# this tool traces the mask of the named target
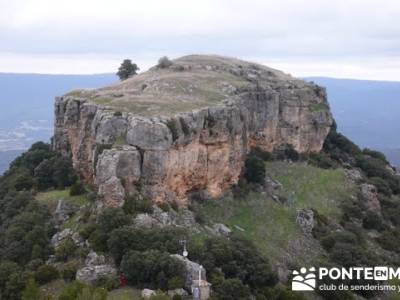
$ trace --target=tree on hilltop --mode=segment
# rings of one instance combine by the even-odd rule
[[[137,72],[139,69],[139,67],[129,59],[124,59],[116,74],[120,79],[121,80],[125,80],[137,74]]]

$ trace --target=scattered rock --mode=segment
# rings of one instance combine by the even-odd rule
[[[213,225],[214,232],[220,235],[227,236],[232,232],[227,226],[221,223],[217,223]]]
[[[106,263],[106,260],[104,256],[91,251],[88,255],[85,261],[85,266],[77,271],[76,275],[76,279],[84,282],[90,284],[92,284],[99,279],[104,277],[111,278],[116,277],[117,273],[117,270],[112,263]]]
[[[310,209],[302,209],[297,211],[296,223],[300,226],[304,234],[310,236],[312,235],[312,230],[314,226],[314,212]]]
[[[184,297],[188,296],[188,293],[182,288],[177,288],[179,289],[169,290],[168,290],[167,294],[172,298],[173,296],[178,295],[182,297]]]
[[[67,238],[71,238],[77,246],[82,246],[84,245],[84,241],[82,237],[80,236],[78,232],[76,232],[69,228],[67,228],[58,233],[54,234],[51,240],[51,242],[54,248],[57,248],[61,242]]]
[[[154,290],[148,289],[143,289],[141,293],[141,295],[144,299],[148,299],[152,296],[156,295],[156,292]]]
[[[196,228],[196,223],[193,212],[187,209],[182,208],[177,211],[171,209],[168,211],[164,211],[155,204],[153,207],[153,213],[151,214],[146,213],[138,214],[133,221],[133,226],[137,228],[162,228],[168,226],[172,226],[189,228],[194,229]]]
[[[345,175],[348,179],[356,183],[362,180],[363,178],[363,177],[360,171],[356,169],[344,169]]]
[[[99,255],[95,252],[92,249],[89,254],[87,256],[85,261],[85,265],[88,266],[95,266],[102,265],[106,264],[106,260],[104,255]]]
[[[365,183],[361,185],[361,193],[364,205],[365,205],[366,209],[372,211],[376,213],[381,214],[381,209],[380,202],[379,202],[377,189],[374,185]]]
[[[266,193],[270,196],[275,198],[278,197],[279,199],[279,194],[282,189],[282,184],[278,181],[266,176],[264,183],[264,189]]]

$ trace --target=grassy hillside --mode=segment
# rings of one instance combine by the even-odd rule
[[[286,204],[281,204],[264,194],[256,192],[251,192],[242,199],[233,199],[231,195],[216,201],[211,201],[203,206],[204,212],[212,222],[224,223],[228,225],[236,232],[252,239],[264,254],[270,257],[277,258],[282,255],[282,250],[287,248],[289,241],[301,236],[300,229],[296,222],[297,211],[302,208],[312,208],[323,214],[338,219],[340,211],[338,207],[341,202],[355,192],[355,187],[345,179],[343,171],[339,169],[333,170],[327,170],[318,168],[301,163],[289,163],[281,161],[266,162],[267,175],[281,183],[282,187],[281,195],[288,200]],[[244,229],[242,232],[238,227]]]

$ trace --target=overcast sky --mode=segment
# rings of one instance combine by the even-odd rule
[[[114,72],[123,58],[131,58],[144,70],[155,63],[160,56],[166,55],[172,58],[187,54],[204,53],[227,55],[256,61],[298,76],[312,76],[318,75],[338,77],[400,81],[400,0],[219,0],[32,0],[0,0],[0,72],[69,73],[93,73]]]

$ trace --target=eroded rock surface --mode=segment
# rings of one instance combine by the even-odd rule
[[[77,271],[76,275],[76,279],[89,284],[93,284],[94,283],[101,278],[115,278],[117,275],[117,270],[112,263],[107,263],[105,258],[103,255],[99,255],[92,250],[88,255],[85,261],[85,266]]]
[[[212,197],[218,196],[232,185],[237,183],[245,157],[252,147],[258,147],[270,151],[283,144],[291,144],[298,152],[319,152],[332,123],[332,118],[326,98],[325,90],[317,85],[296,79],[279,71],[264,66],[226,57],[192,55],[175,60],[173,66],[167,69],[155,68],[113,86],[91,91],[75,91],[56,99],[54,149],[66,155],[71,155],[74,166],[86,181],[97,185],[105,205],[122,206],[126,195],[139,189],[154,201],[175,201],[185,204],[189,192],[204,191]]]

